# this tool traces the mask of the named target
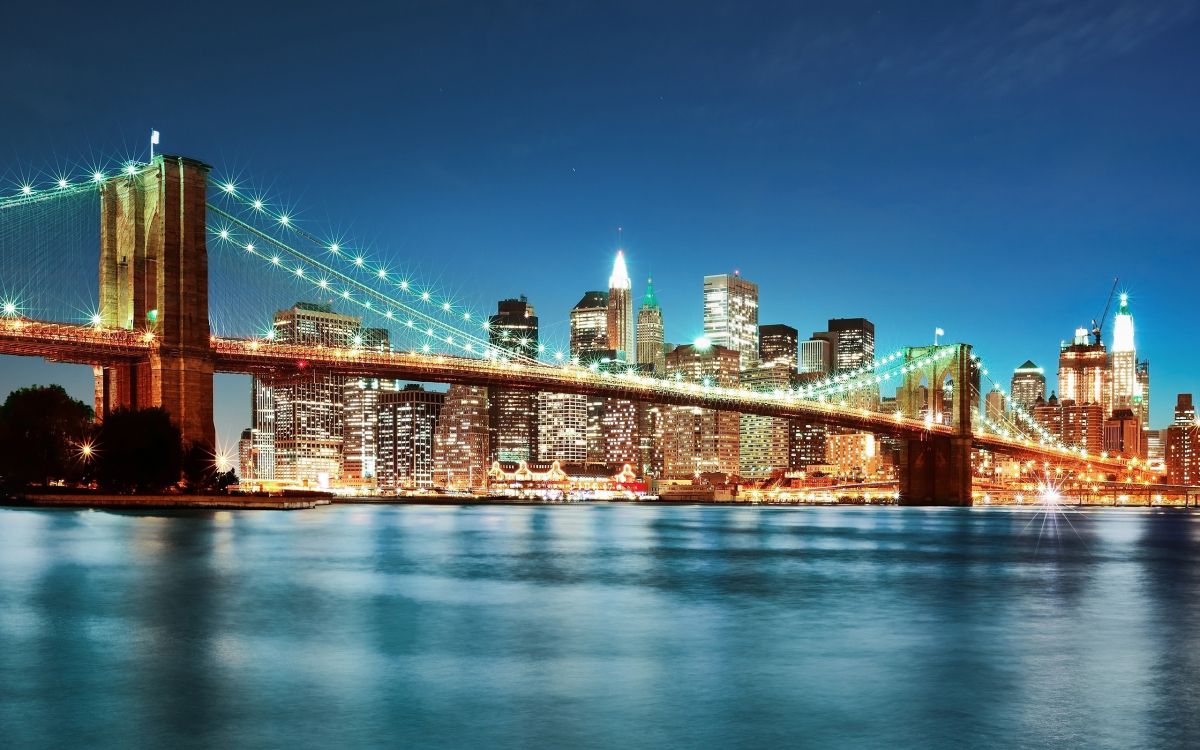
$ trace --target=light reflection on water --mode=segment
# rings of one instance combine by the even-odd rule
[[[393,746],[416,747],[1075,747],[1196,746],[1200,740],[1200,530],[1195,514],[1092,510],[1049,519],[1012,509],[636,507],[627,505],[408,507],[370,505],[290,513],[234,512],[155,515],[77,511],[0,510],[0,747],[280,747]]]

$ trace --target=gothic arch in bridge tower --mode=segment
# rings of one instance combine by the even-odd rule
[[[964,344],[935,345],[905,349],[905,363],[909,364],[897,393],[898,406],[905,416],[916,418],[926,417],[928,424],[947,424],[955,429],[952,435],[932,431],[921,437],[901,440],[899,475],[901,503],[912,505],[971,505],[971,487],[972,414],[977,405],[979,386],[979,373],[972,360],[971,346]]]
[[[213,394],[213,362],[208,321],[208,273],[205,218],[208,165],[184,157],[159,156],[138,172],[106,181],[101,192],[101,236],[99,266],[99,317],[103,327],[135,330],[153,335],[155,343],[147,360],[137,363],[95,367],[96,413],[101,419],[116,408],[164,407],[188,442],[214,447]]]

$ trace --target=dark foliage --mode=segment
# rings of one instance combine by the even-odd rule
[[[70,397],[60,385],[24,387],[12,392],[0,408],[0,470],[4,483],[11,487],[48,483],[54,480],[79,481],[90,467],[79,449],[88,441],[92,425],[92,409],[82,402]]]
[[[183,462],[184,479],[188,492],[197,493],[223,492],[227,487],[237,483],[237,477],[233,469],[223,472],[218,471],[215,454],[211,447],[202,443],[192,443],[184,453]]]
[[[162,407],[136,410],[117,410],[108,415],[100,425],[96,435],[95,478],[101,488],[112,492],[160,492],[179,484],[184,454],[180,430],[172,423],[168,413]]]

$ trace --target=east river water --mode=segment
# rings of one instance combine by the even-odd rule
[[[0,748],[178,748],[787,748],[1200,747],[1200,514],[1102,509],[1049,515],[1024,509],[774,508],[613,506],[333,506],[311,511],[144,514],[65,510],[0,510]]]

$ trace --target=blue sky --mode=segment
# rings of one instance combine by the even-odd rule
[[[528,294],[551,337],[564,334],[568,310],[584,290],[605,286],[620,225],[638,297],[652,272],[670,340],[689,341],[701,330],[701,277],[736,269],[761,285],[762,322],[787,322],[807,334],[830,317],[865,316],[875,321],[881,348],[926,342],[939,324],[951,339],[972,342],[998,373],[1031,358],[1052,371],[1059,341],[1100,312],[1114,275],[1130,294],[1141,356],[1152,361],[1153,426],[1167,422],[1176,392],[1198,390],[1195,291],[1200,240],[1200,7],[1192,0],[1017,1],[1011,2],[876,3],[389,3],[311,15],[289,4],[119,5],[22,4],[5,12],[5,117],[0,118],[0,177],[9,191],[18,175],[67,160],[144,155],[147,132],[159,128],[166,151],[194,156],[269,191],[317,231],[337,230],[483,309],[501,297]],[[32,382],[63,382],[86,398],[91,376],[85,369],[0,359],[0,391]],[[248,381],[225,377],[219,383],[218,426],[226,442],[248,421]]]

